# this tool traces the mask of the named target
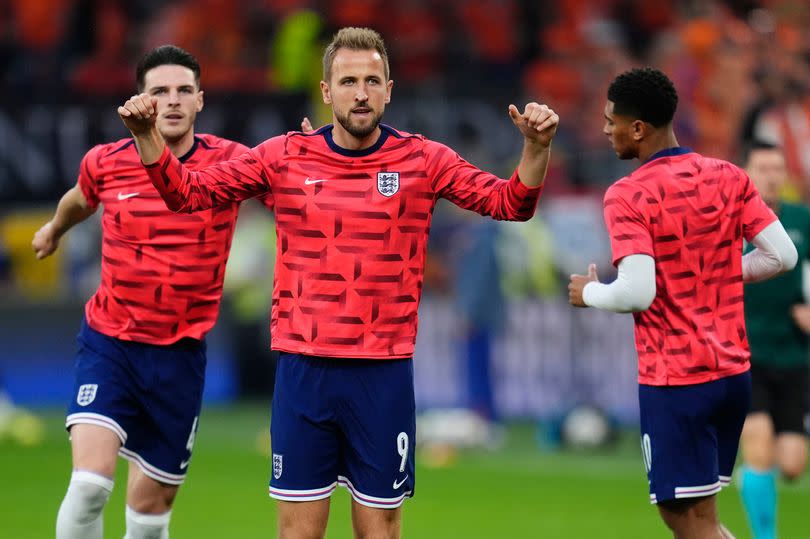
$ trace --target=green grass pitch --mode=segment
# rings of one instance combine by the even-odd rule
[[[613,451],[582,454],[541,452],[534,443],[532,426],[511,425],[504,448],[496,452],[462,452],[448,467],[432,468],[417,460],[418,477],[416,497],[404,503],[403,538],[499,539],[504,538],[642,539],[670,537],[652,505],[647,504],[646,480],[635,433],[628,433]],[[275,509],[266,487],[270,469],[263,432],[268,424],[267,405],[204,408],[189,476],[176,501],[171,527],[172,539],[227,538],[266,538],[276,536]],[[55,516],[69,479],[69,447],[59,411],[45,412],[46,434],[43,443],[28,448],[0,440],[0,501],[0,537],[19,539],[52,538]],[[810,539],[810,477],[806,476],[795,485],[780,484],[779,526],[781,539]],[[122,538],[126,465],[121,461],[114,491],[105,513],[105,538]],[[750,538],[736,489],[731,486],[718,496],[722,520],[741,539]],[[349,497],[342,488],[333,497],[327,537],[334,539],[350,538]]]

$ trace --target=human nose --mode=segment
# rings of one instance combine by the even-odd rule
[[[361,84],[357,86],[355,98],[356,101],[361,102],[368,100],[368,93],[365,84]]]

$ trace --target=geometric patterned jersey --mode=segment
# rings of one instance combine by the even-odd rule
[[[732,163],[702,156],[686,148],[673,148],[658,153],[631,174],[610,186],[604,198],[604,215],[611,242],[614,266],[624,257],[633,254],[645,254],[655,258],[656,296],[649,309],[635,313],[635,338],[639,364],[639,383],[658,386],[697,384],[745,372],[749,367],[749,350],[744,321],[742,267],[743,239],[749,241],[777,218],[763,201],[747,175]]]
[[[91,207],[103,204],[102,226],[101,281],[97,291],[86,304],[85,312],[89,326],[103,334],[124,340],[159,345],[171,344],[185,337],[202,339],[216,321],[222,293],[223,277],[237,215],[238,203],[232,202],[207,211],[193,214],[177,214],[168,210],[146,173],[132,139],[124,139],[113,143],[95,146],[83,157],[77,182]],[[195,136],[193,147],[181,158],[189,168],[196,169],[244,153],[248,148],[233,141],[205,134]]]
[[[276,206],[277,250],[271,317],[272,347],[277,350],[324,357],[386,359],[412,357],[418,324],[417,312],[422,286],[427,242],[434,205],[442,197],[463,208],[504,220],[528,220],[534,213],[541,189],[526,187],[515,173],[506,181],[471,165],[447,146],[382,125],[378,142],[365,150],[345,150],[333,141],[331,124],[310,133],[292,132],[268,140],[236,159],[194,172],[165,151],[158,161],[146,168],[170,209],[195,212],[271,191]]]

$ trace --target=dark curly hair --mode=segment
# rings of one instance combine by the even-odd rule
[[[660,70],[650,67],[632,69],[617,76],[609,86],[607,94],[608,99],[614,103],[614,113],[639,119],[656,127],[662,127],[672,122],[677,107],[678,99],[677,92],[671,80]]]
[[[146,72],[156,67],[163,65],[179,65],[190,69],[194,74],[196,84],[199,88],[200,76],[200,67],[196,58],[191,54],[185,50],[174,45],[162,45],[146,53],[139,62],[136,69],[136,79],[138,91],[141,92],[144,90],[144,81]]]

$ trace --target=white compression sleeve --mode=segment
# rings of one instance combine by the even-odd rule
[[[637,254],[625,256],[619,263],[617,279],[608,285],[594,281],[587,284],[583,290],[583,301],[589,306],[616,312],[634,312],[646,310],[651,304],[655,297],[656,292],[655,277],[655,263],[653,257],[646,255]]]
[[[125,514],[126,526],[126,533],[124,539],[169,539],[169,534],[168,529],[171,515],[171,511],[160,514],[144,514],[136,511],[127,505]]]
[[[56,526],[56,539],[102,539],[103,533],[103,509],[109,497],[114,484],[112,479],[87,471],[73,471],[66,495],[58,511]]]
[[[794,268],[798,260],[798,254],[796,248],[779,220],[776,220],[765,228],[750,241],[756,248],[747,254],[743,256],[742,263],[743,281],[747,283],[760,281],[769,279]]]

